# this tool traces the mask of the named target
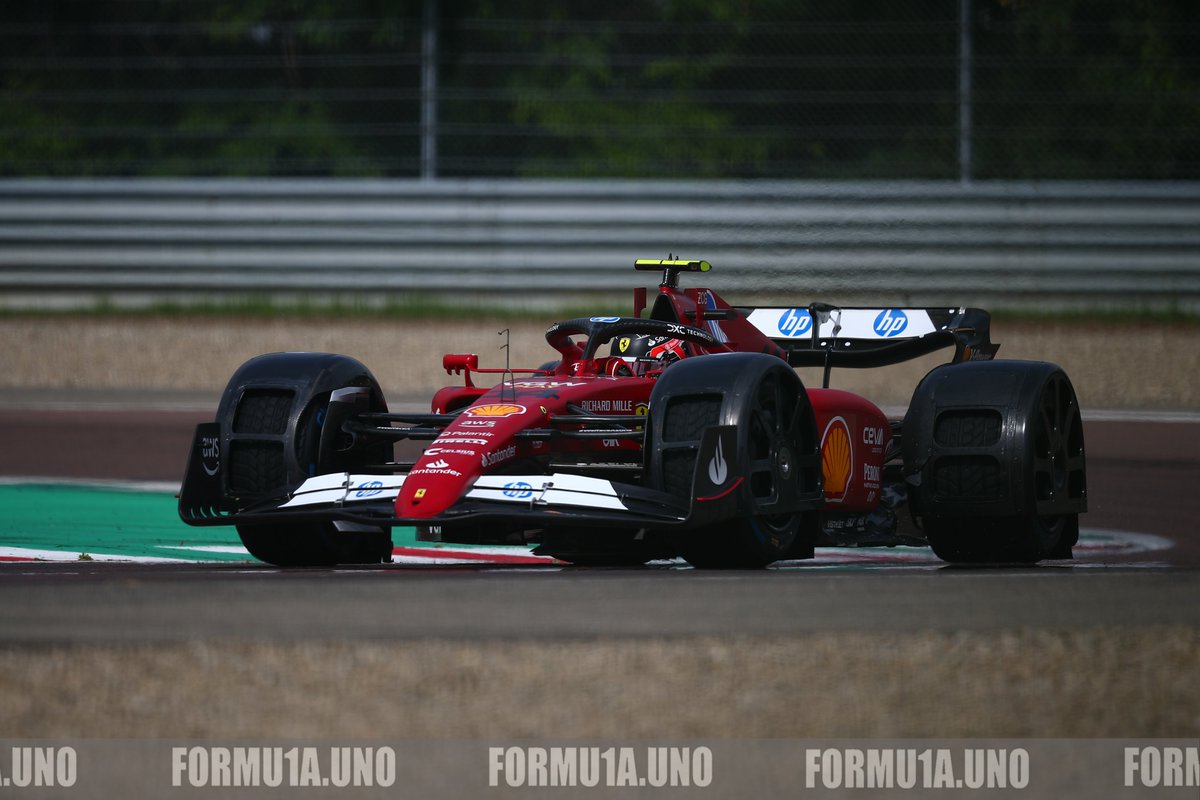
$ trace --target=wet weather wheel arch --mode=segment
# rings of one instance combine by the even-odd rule
[[[647,452],[647,484],[677,495],[690,494],[700,440],[709,425],[737,426],[737,463],[742,464],[735,491],[739,492],[741,507],[749,513],[678,534],[679,551],[692,565],[704,568],[760,568],[785,557],[809,554],[817,523],[816,510],[799,509],[797,499],[820,489],[819,449],[812,409],[799,376],[787,364],[771,355],[737,353],[695,357],[671,365],[659,380],[651,397]],[[699,466],[718,474],[732,462],[715,459],[713,464]]]
[[[279,495],[309,476],[333,470],[332,457],[320,453],[324,419],[334,390],[358,387],[368,410],[386,411],[386,403],[373,376],[361,363],[345,356],[317,353],[283,353],[257,357],[243,365],[233,376],[222,397],[218,417],[228,455],[223,478],[226,493],[237,507]],[[350,563],[379,563],[390,558],[392,543],[389,529],[336,522],[309,522],[237,523],[236,528],[243,544],[254,558],[280,567],[325,566]],[[353,462],[376,463],[389,456],[384,448],[369,444],[338,455],[337,469],[350,468]]]
[[[964,564],[1032,563],[1049,558],[1069,558],[1079,532],[1078,514],[1086,509],[1086,471],[1082,422],[1078,400],[1068,376],[1056,365],[1039,362],[997,361],[941,366],[930,373],[917,388],[904,425],[906,471],[916,480],[915,507],[932,550],[945,561]]]

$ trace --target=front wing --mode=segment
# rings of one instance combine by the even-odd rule
[[[720,449],[727,456],[737,451],[735,426],[713,426],[706,431],[700,445],[690,499],[636,485],[571,473],[527,474],[487,474],[480,476],[444,514],[429,518],[401,518],[394,515],[394,502],[405,482],[406,474],[330,473],[309,478],[280,497],[263,500],[239,509],[224,496],[218,464],[213,454],[216,423],[199,425],[179,501],[179,513],[184,522],[198,526],[311,520],[350,521],[376,525],[434,525],[469,522],[488,523],[501,521],[532,529],[583,524],[621,529],[657,529],[699,526],[739,515],[739,465],[731,463],[724,483],[715,485],[706,466]]]

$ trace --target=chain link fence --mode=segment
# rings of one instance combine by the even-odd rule
[[[1194,0],[941,0],[828,2],[731,0],[548,3],[532,0],[345,0],[322,4],[259,0],[230,3],[159,2],[155,0],[47,0],[37,3],[6,3],[0,22],[0,176],[287,176],[501,178],[712,178],[1028,180],[1200,180],[1200,18]]]

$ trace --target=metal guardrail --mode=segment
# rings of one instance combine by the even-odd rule
[[[704,257],[716,266],[710,284],[722,292],[765,295],[783,290],[798,299],[895,298],[895,302],[950,303],[1013,301],[1072,305],[1161,304],[1200,307],[1200,184],[1132,183],[961,184],[945,182],[725,182],[211,179],[167,180],[0,180],[0,295],[5,305],[38,304],[62,295],[98,297],[304,293],[473,292],[528,296],[622,289],[636,283],[630,268],[636,257]]]

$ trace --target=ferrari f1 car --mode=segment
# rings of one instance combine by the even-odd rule
[[[1080,409],[1071,382],[1059,367],[1041,362],[995,360],[988,312],[973,308],[850,308],[821,303],[774,307],[732,307],[709,288],[679,288],[680,274],[709,271],[705,261],[637,261],[635,269],[662,272],[662,281],[647,315],[647,289],[635,289],[633,316],[595,316],[557,322],[545,334],[558,359],[532,369],[480,369],[477,355],[446,354],[442,365],[463,380],[434,394],[431,413],[391,413],[373,373],[352,357],[317,353],[276,353],[253,358],[235,372],[220,401],[215,422],[198,425],[180,498],[179,514],[189,525],[234,525],[249,552],[261,561],[288,566],[389,561],[392,526],[414,526],[421,541],[526,544],[569,563],[619,565],[682,557],[697,567],[758,568],[782,559],[812,558],[815,546],[928,545],[946,562],[1024,563],[1071,557],[1086,502],[1086,473]],[[832,369],[880,367],[945,349],[953,355],[921,380],[902,419],[890,419],[867,398],[828,387]],[[805,388],[794,367],[822,368],[822,388]],[[492,374],[495,386],[476,386],[476,378]]]

